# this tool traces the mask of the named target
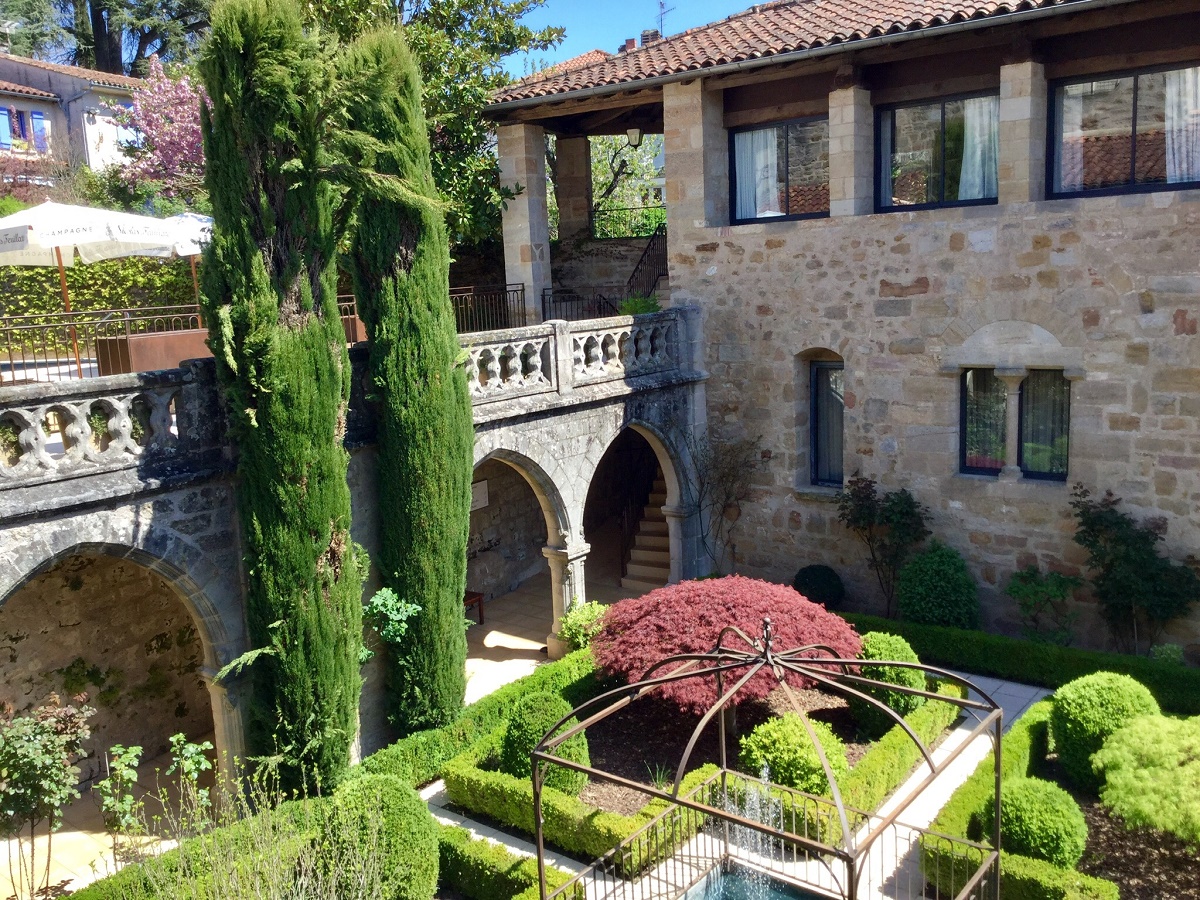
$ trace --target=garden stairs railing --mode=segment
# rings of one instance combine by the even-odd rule
[[[665,223],[660,223],[653,232],[626,284],[572,288],[545,288],[542,297],[542,317],[544,321],[555,319],[571,321],[619,314],[621,302],[630,298],[644,298],[656,295],[660,280],[668,275],[667,233]]]

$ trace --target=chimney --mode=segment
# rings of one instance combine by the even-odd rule
[[[619,48],[618,52],[627,52],[636,49],[637,45],[637,42],[635,38],[626,39],[623,47]]]
[[[643,47],[661,40],[661,33],[656,29],[650,29],[641,31],[641,44]]]

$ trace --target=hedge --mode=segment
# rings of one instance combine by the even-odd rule
[[[1063,647],[981,632],[919,624],[860,614],[844,614],[859,631],[885,631],[903,636],[924,663],[1055,689],[1079,677],[1099,671],[1109,671],[1130,675],[1148,687],[1166,712],[1187,715],[1200,715],[1200,669],[1161,662],[1144,657]]]
[[[1005,900],[1119,900],[1118,887],[1112,882],[1055,866],[1046,862],[1001,851],[1001,892]],[[993,755],[990,751],[970,777],[952,796],[929,829],[946,836],[990,842],[991,824],[981,822],[981,812],[995,788]],[[1047,752],[1051,701],[1045,700],[1033,705],[1011,728],[1002,741],[1001,773],[1003,778],[1026,777]],[[921,867],[926,878],[944,896],[956,896],[974,872],[971,866],[934,834],[922,838]]]
[[[175,305],[196,305],[197,299],[188,259],[162,259],[142,257],[130,257],[103,261],[86,265],[79,263],[65,270],[72,309],[79,312],[105,309],[142,308]],[[55,314],[63,311],[57,267],[35,267],[1,266],[0,271],[0,316]]]
[[[561,659],[538,667],[530,675],[504,686],[465,708],[457,721],[449,726],[415,733],[369,756],[350,772],[349,778],[359,774],[393,774],[418,787],[437,779],[446,763],[505,723],[516,702],[528,693],[547,691],[561,694],[574,708],[599,693],[602,687],[589,650],[585,649],[567,655]]]
[[[533,797],[532,781],[483,768],[498,755],[502,729],[498,730],[448,763],[443,772],[447,796],[454,804],[529,834],[534,834]],[[576,797],[546,787],[542,792],[543,829],[546,842],[582,859],[598,860],[670,807],[666,800],[653,799],[631,817],[592,807]],[[671,852],[676,844],[688,839],[700,824],[696,816],[689,816],[684,826],[664,818],[663,825],[674,839],[638,843],[630,855],[620,860],[618,866],[626,876],[639,872],[658,859],[642,855],[643,843],[650,843],[662,852]],[[681,783],[680,794],[685,794],[718,771],[714,765],[706,765],[687,774]]]
[[[439,837],[440,863],[440,886],[451,888],[471,900],[538,900],[540,894],[536,859],[528,856],[517,856],[503,846],[484,839],[473,838],[467,830],[453,826],[441,826]],[[548,894],[565,885],[573,876],[562,870],[547,864],[545,871]],[[581,884],[574,893],[574,900],[584,900]]]

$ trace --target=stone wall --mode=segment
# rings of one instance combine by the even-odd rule
[[[17,713],[25,713],[55,691],[64,700],[86,691],[88,704],[96,709],[79,776],[85,781],[101,774],[104,752],[115,743],[143,746],[143,760],[152,760],[169,749],[169,736],[179,732],[194,740],[212,736],[213,720],[209,695],[200,674],[204,653],[195,623],[173,588],[159,575],[129,560],[103,556],[73,555],[30,580],[0,606],[0,704],[11,704]]]
[[[471,512],[467,554],[467,588],[484,593],[487,600],[514,590],[522,581],[546,569],[546,560],[541,551],[547,543],[546,521],[533,490],[517,470],[504,463],[492,460],[477,466],[472,482],[487,481],[488,504]]]
[[[887,488],[908,487],[930,508],[933,533],[965,554],[981,584],[988,626],[1012,632],[1019,624],[1014,604],[1001,593],[1012,571],[1031,564],[1077,573],[1084,562],[1068,509],[1071,484],[1078,481],[1097,493],[1111,488],[1138,519],[1160,517],[1165,524],[1164,550],[1181,561],[1200,551],[1200,194],[1186,191],[725,227],[701,227],[686,209],[672,218],[670,273],[674,301],[700,304],[706,320],[709,417],[715,433],[762,436],[764,463],[757,474],[755,496],[738,525],[738,570],[778,581],[789,580],[803,563],[828,562],[842,574],[858,608],[878,608],[879,592],[858,545],[837,523],[832,490],[808,486],[807,367],[797,357],[818,348],[832,350],[846,361],[844,472],[876,476]],[[958,475],[959,371],[966,364],[1065,368],[1073,380],[1068,483]],[[1200,610],[1169,632],[1200,662]],[[1108,639],[1091,603],[1081,602],[1083,643],[1102,647]]]
[[[601,289],[611,286],[623,290],[649,242],[649,238],[620,238],[597,240],[586,238],[563,239],[552,246],[552,270],[554,287],[575,290],[593,288]]]

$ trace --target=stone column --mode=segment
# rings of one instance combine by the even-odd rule
[[[507,282],[524,284],[528,322],[540,322],[542,291],[551,286],[551,265],[547,211],[547,190],[545,170],[545,133],[539,125],[501,125],[497,131],[501,186],[517,193],[516,197],[508,201],[503,216],[504,255]]]
[[[556,195],[559,213],[559,239],[590,236],[591,226],[592,184],[590,152],[590,144],[587,137],[558,138],[556,147]]]
[[[996,368],[995,375],[1006,385],[1006,423],[1005,464],[999,475],[1001,481],[1014,481],[1021,479],[1021,471],[1018,462],[1020,427],[1019,408],[1020,386],[1028,371],[1022,367]]]
[[[563,547],[545,546],[542,551],[548,562],[551,576],[553,621],[551,633],[547,637],[547,651],[550,659],[560,659],[569,649],[557,636],[562,615],[575,604],[587,602],[584,575],[584,563],[590,548],[589,544],[581,542]]]
[[[1048,96],[1044,65],[1031,61],[1021,61],[1001,66],[998,183],[999,203],[1021,203],[1042,200],[1045,196],[1045,176]]]
[[[228,684],[215,682],[216,671],[207,665],[200,669],[200,675],[209,693],[214,726],[214,744],[217,755],[219,771],[230,796],[236,796],[239,789],[236,784],[238,761],[244,759],[246,751],[243,719],[239,706],[241,678],[235,677],[227,678]]]
[[[681,506],[664,505],[661,510],[666,520],[668,529],[668,542],[670,571],[668,584],[676,584],[683,580],[684,534],[685,523],[689,515],[688,509]]]
[[[848,216],[871,214],[874,209],[874,113],[871,103],[870,91],[863,87],[851,84],[847,86],[840,86],[829,94],[829,183],[831,216]]]
[[[688,234],[696,230],[728,224],[728,139],[723,124],[723,92],[705,91],[702,78],[690,82],[665,84],[663,88],[665,166],[665,196],[669,253],[672,258],[689,240]]]

